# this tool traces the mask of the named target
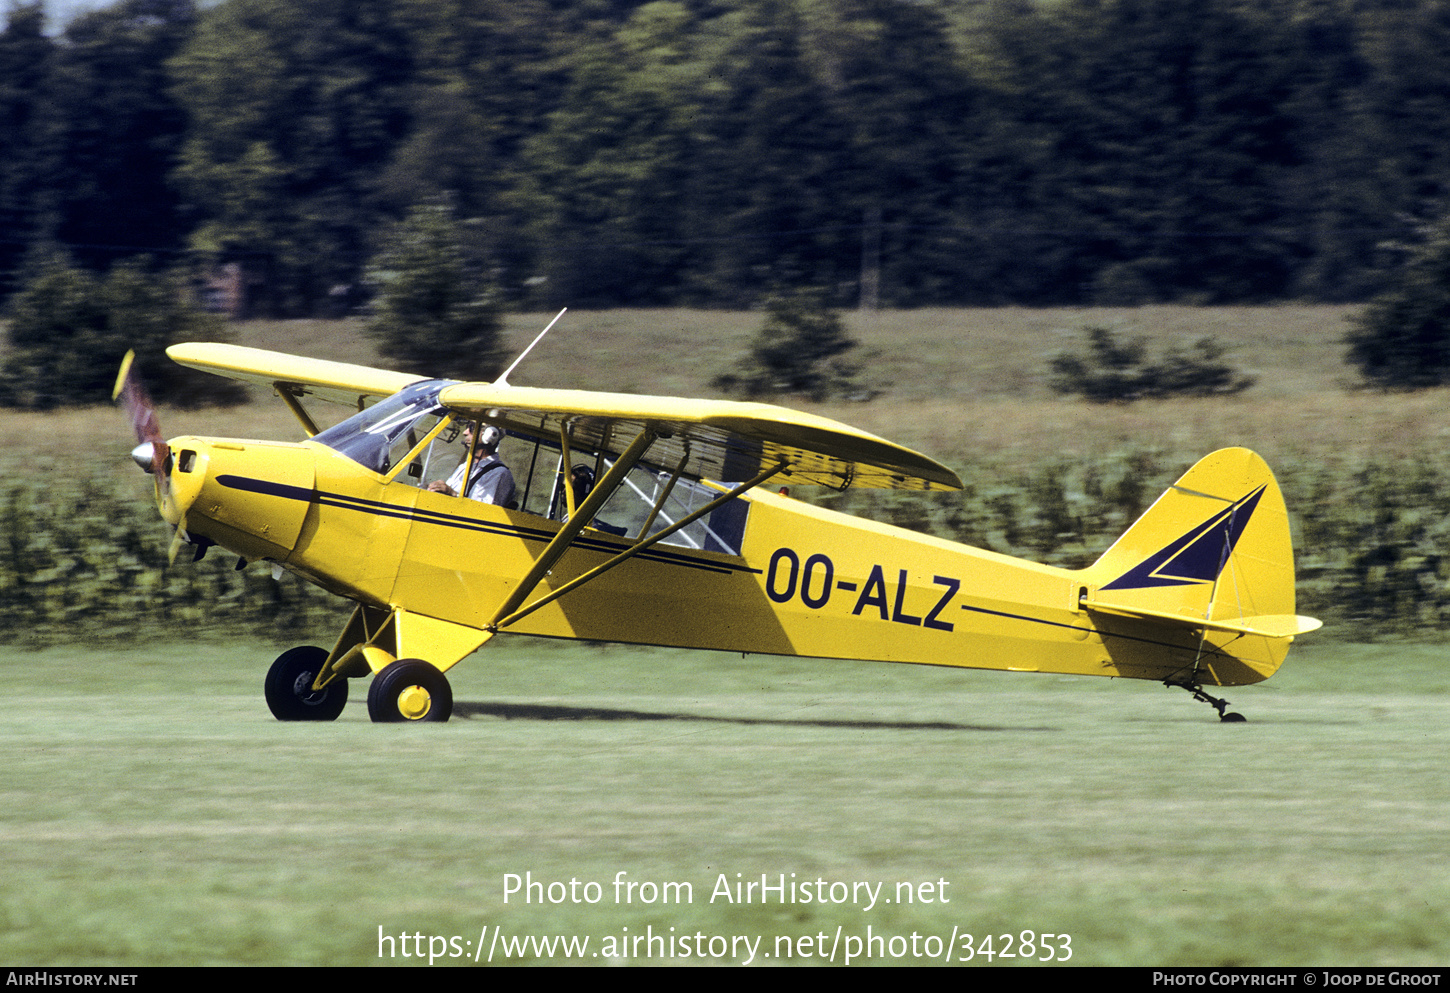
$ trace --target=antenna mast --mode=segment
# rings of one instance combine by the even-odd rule
[[[565,306],[533,340],[504,372],[494,381],[493,385],[501,387],[508,387],[507,378],[520,364],[529,353],[567,311]]]

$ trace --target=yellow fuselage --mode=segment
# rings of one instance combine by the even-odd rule
[[[1089,614],[1082,602],[1095,594],[1082,572],[1049,567],[824,510],[784,496],[758,491],[746,496],[748,516],[739,556],[661,543],[505,628],[510,633],[757,653],[1161,679],[1210,657],[1202,682],[1228,685],[1256,682],[1274,673],[1288,643]],[[193,536],[203,536],[248,560],[269,559],[367,607],[398,611],[471,629],[483,629],[562,524],[548,518],[435,493],[372,472],[322,445],[183,438],[174,440],[173,512]],[[532,595],[543,595],[629,546],[630,540],[586,528]],[[446,670],[485,638],[455,650],[443,645],[429,661]],[[1232,655],[1216,649],[1232,642]]]

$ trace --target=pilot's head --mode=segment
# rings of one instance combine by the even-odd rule
[[[576,501],[582,501],[592,491],[595,481],[595,475],[593,469],[584,464],[576,464],[571,469],[569,480],[570,484],[574,491]]]
[[[487,454],[492,454],[496,452],[503,435],[500,429],[491,425],[484,426],[480,433],[476,424],[471,421],[464,430],[464,439],[465,445],[471,444],[480,452]]]

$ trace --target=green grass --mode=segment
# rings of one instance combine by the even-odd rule
[[[108,650],[73,647],[0,655],[4,765],[0,769],[0,960],[26,964],[377,964],[379,933],[477,937],[485,925],[512,935],[579,934],[598,952],[605,937],[657,933],[764,936],[849,935],[1070,933],[1076,965],[1443,965],[1450,960],[1450,876],[1445,871],[1450,789],[1443,758],[1450,743],[1450,648],[1302,644],[1271,682],[1226,693],[1251,723],[1225,726],[1186,694],[1145,683],[571,645],[515,639],[492,646],[454,670],[456,719],[437,727],[371,725],[360,690],[335,725],[278,724],[265,709],[259,683],[275,647],[217,643]],[[708,899],[718,875],[854,882],[947,882],[948,904],[732,906]],[[604,899],[592,905],[503,902],[508,873],[546,882],[600,882]],[[621,870],[630,880],[692,884],[690,905],[616,905],[611,882]]]

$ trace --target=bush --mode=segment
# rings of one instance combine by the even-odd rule
[[[156,637],[158,631],[185,630],[191,634],[218,633],[251,636],[261,633],[337,632],[346,618],[348,604],[289,573],[274,582],[269,569],[258,566],[238,572],[233,557],[214,553],[196,564],[184,553],[173,566],[167,563],[170,529],[159,518],[146,481],[133,471],[124,474],[125,483],[84,477],[61,489],[43,482],[14,482],[0,492],[0,629],[12,644],[72,643]]]
[[[714,385],[725,392],[754,398],[779,394],[798,394],[819,401],[832,397],[867,398],[872,395],[857,382],[858,368],[842,359],[844,354],[857,347],[844,328],[840,315],[826,304],[824,293],[814,290],[803,290],[771,297],[765,303],[766,317],[749,354],[737,372],[723,374],[712,380]]]
[[[1368,308],[1353,322],[1353,328],[1346,336],[1348,362],[1358,367],[1365,380],[1386,388],[1411,389],[1435,386],[1450,382],[1450,217],[1424,230],[1424,243],[1412,249],[1393,286],[1371,302]]]
[[[1379,459],[1348,456],[1286,458],[1274,467],[1288,505],[1295,546],[1297,611],[1324,620],[1328,636],[1357,641],[1391,638],[1443,640],[1450,616],[1450,468],[1423,451]],[[1157,450],[1131,450],[1083,461],[1046,460],[1016,473],[987,460],[963,468],[964,491],[957,495],[852,489],[842,493],[799,491],[800,497],[836,510],[1062,568],[1087,567],[1123,533],[1158,494],[1186,468],[1185,456]]]
[[[286,572],[278,583],[264,567],[235,570],[233,558],[215,551],[196,564],[185,555],[168,567],[169,528],[158,519],[145,478],[131,470],[116,480],[98,475],[59,489],[45,481],[15,481],[0,490],[0,628],[13,643],[38,644],[156,636],[155,631],[183,626],[190,634],[335,633],[347,617],[348,603]],[[1330,635],[1358,641],[1394,637],[1443,639],[1450,611],[1450,469],[1422,451],[1381,459],[1306,457],[1277,465],[1295,533],[1299,612],[1325,619]],[[1051,459],[1016,472],[984,460],[962,470],[966,489],[957,495],[863,489],[841,492],[797,490],[801,497],[838,510],[1064,568],[1081,568],[1096,559],[1185,467],[1184,458],[1159,451],[1131,450],[1079,462]]]
[[[1223,361],[1224,348],[1208,338],[1202,338],[1186,353],[1173,349],[1157,362],[1149,361],[1145,344],[1137,339],[1121,343],[1108,328],[1090,327],[1085,330],[1089,340],[1086,354],[1061,353],[1051,360],[1052,388],[1059,393],[1079,395],[1092,402],[1107,403],[1182,396],[1227,396],[1239,393],[1253,385],[1254,378],[1240,373]]]
[[[141,259],[116,264],[102,280],[60,256],[43,260],[10,303],[9,350],[4,365],[0,401],[9,406],[40,410],[109,402],[117,371],[127,350],[134,349],[149,392],[158,400],[185,406],[238,403],[247,397],[241,386],[173,364],[165,355],[166,346],[185,340],[217,340],[225,336],[221,320],[189,306],[184,282],[175,274],[153,275]]]
[[[499,340],[502,324],[497,292],[484,282],[479,261],[469,258],[464,233],[447,204],[435,203],[418,207],[390,233],[383,247],[368,266],[364,279],[376,293],[374,318],[367,330],[377,340],[380,353],[394,360],[402,370],[428,376],[472,380],[492,378],[501,369],[504,357]]]

